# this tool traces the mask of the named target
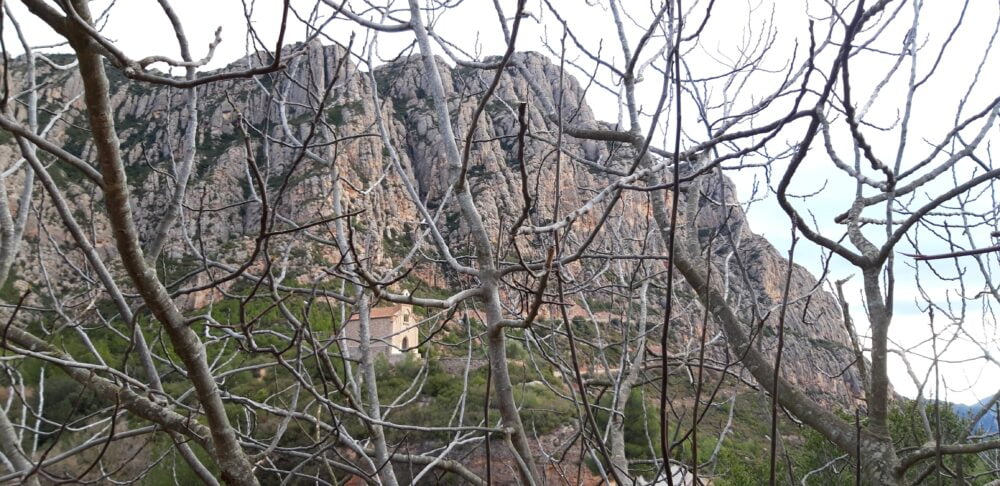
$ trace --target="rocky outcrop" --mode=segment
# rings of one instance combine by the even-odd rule
[[[449,187],[443,149],[420,65],[415,59],[400,59],[378,67],[370,73],[360,68],[338,47],[312,44],[291,61],[286,72],[251,80],[232,80],[199,87],[199,121],[194,174],[180,222],[172,233],[160,266],[169,281],[182,275],[195,264],[191,244],[220,260],[237,263],[245,257],[258,230],[260,207],[249,171],[245,146],[233,123],[239,115],[251,124],[251,151],[269,191],[269,204],[278,213],[277,225],[314,223],[333,214],[334,182],[340,178],[345,209],[353,212],[354,241],[373,268],[389,268],[408,248],[421,221],[377,131],[376,116],[381,115],[399,155],[402,169],[432,210],[441,206]],[[556,133],[535,97],[544,97],[549,106],[568,106],[566,118],[576,126],[594,128],[602,126],[584,101],[585,90],[540,53],[518,53],[519,68],[506,71],[476,131],[468,178],[490,234],[501,235],[522,210],[520,163],[527,165],[534,200],[531,223],[550,223],[556,209],[577,208],[606,186],[611,177],[593,167],[625,168],[631,159],[620,146],[565,137],[559,153],[555,148]],[[139,227],[145,238],[150,238],[170,196],[174,182],[168,174],[188,119],[183,107],[184,91],[130,82],[111,69],[113,101]],[[803,267],[794,267],[791,294],[796,300],[787,323],[784,375],[820,398],[852,407],[861,389],[837,303]],[[726,180],[716,177],[704,185],[711,200],[729,202],[725,206],[706,202],[693,224],[686,224],[705,246],[713,234],[721,235],[712,252],[737,252],[747,271],[730,279],[743,313],[760,317],[761,347],[774,347],[775,308],[781,301],[787,262],[769,242],[751,232]],[[17,271],[21,283],[40,280],[39,261],[50,272],[60,272],[57,285],[65,291],[89,286],[61,264],[62,250],[73,246],[39,192],[40,218],[33,220]],[[277,237],[271,240],[270,258],[290,261],[288,277],[305,283],[322,277],[323,269],[341,260],[338,251],[313,239]],[[491,80],[492,73],[440,64],[455,126],[462,130],[469,125],[480,95]],[[52,167],[104,255],[112,256],[113,248],[101,211],[98,192],[71,170],[56,164]],[[614,252],[648,230],[646,194],[627,194],[617,206],[615,226],[594,242],[593,251]],[[48,136],[85,160],[93,158],[79,99]],[[73,71],[59,71],[40,65],[48,108],[55,109],[79,94],[83,87]],[[438,222],[460,253],[468,254],[461,217],[447,204]],[[530,134],[523,161],[516,158],[517,103],[527,102]],[[416,273],[440,287],[449,284],[446,274],[425,259]],[[684,317],[675,330],[679,346],[693,339],[696,319]],[[595,226],[598,214],[587,213],[576,226],[577,237]],[[9,138],[0,149],[5,160],[17,159]],[[292,139],[309,142],[309,155]],[[71,252],[65,258],[82,263],[81,256]],[[333,238],[331,233],[315,232],[317,238]],[[698,306],[685,291],[689,309]],[[203,303],[205,296],[195,296],[192,305]]]

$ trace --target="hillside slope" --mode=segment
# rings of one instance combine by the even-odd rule
[[[232,80],[199,87],[199,123],[195,174],[186,198],[185,231],[173,230],[161,266],[170,279],[196,266],[188,250],[195,240],[215,261],[238,262],[247,255],[257,228],[259,204],[253,201],[243,142],[233,126],[237,108],[259,132],[253,135],[262,140],[256,154],[269,187],[284,193],[271,204],[282,217],[304,225],[332,214],[334,181],[338,176],[345,185],[345,210],[358,211],[358,237],[366,242],[364,257],[383,269],[399,261],[420,218],[376,131],[374,95],[378,94],[390,137],[401,150],[402,169],[432,209],[440,205],[448,191],[441,144],[419,63],[402,58],[374,69],[374,81],[337,47],[313,45],[289,64],[289,80],[276,75],[262,80]],[[497,234],[520,213],[522,205],[515,139],[517,133],[516,102],[527,100],[531,137],[525,149],[525,163],[537,174],[534,215],[550,214],[555,206],[556,180],[562,181],[560,207],[577,207],[606,185],[611,177],[597,168],[623,168],[629,155],[614,145],[566,138],[563,155],[576,163],[555,166],[550,125],[529,95],[526,74],[541,87],[550,106],[562,101],[575,125],[594,128],[603,126],[585,102],[585,90],[570,77],[561,82],[559,67],[537,53],[518,53],[526,70],[507,70],[480,124],[480,142],[473,150],[469,176],[478,207],[491,234]],[[153,233],[173,185],[166,171],[186,123],[180,91],[131,82],[110,70],[115,111],[140,230],[145,239]],[[862,393],[838,303],[803,267],[793,267],[791,296],[808,299],[808,307],[788,315],[783,374],[822,401],[853,409]],[[779,251],[749,228],[728,181],[716,179],[709,196],[727,203],[724,210],[707,204],[686,230],[698,232],[704,243],[712,233],[730,236],[746,269],[744,281],[732,279],[742,309],[774,310],[781,300],[787,263]],[[38,262],[48,262],[53,273],[63,257],[55,248],[72,246],[51,208],[39,197],[40,219],[33,219],[26,234],[29,243],[19,258],[13,288],[22,288],[41,279]],[[458,126],[467,126],[490,74],[439,62]],[[324,279],[324,271],[341,258],[330,247],[299,239],[282,248],[290,262],[289,277],[304,285]],[[48,137],[87,161],[93,158],[79,99]],[[82,92],[76,73],[39,66],[46,104],[53,111]],[[337,140],[312,139],[312,149],[330,163],[324,164],[305,158],[289,139],[308,140],[320,101],[310,92],[335,81],[319,119],[335,130]],[[99,206],[93,187],[57,163],[52,169],[82,215]],[[619,235],[639,235],[647,203],[639,196],[627,196],[621,201]],[[428,259],[422,259],[413,273],[433,288],[448,289],[454,277]],[[466,231],[451,205],[445,205],[441,225],[449,241],[462,242]],[[694,319],[682,316],[671,340],[680,350],[696,340]],[[114,249],[99,211],[90,221],[99,251],[110,257]],[[68,294],[83,285],[79,277],[69,272],[49,276]],[[760,346],[774,347],[774,318],[766,319]],[[16,148],[8,138],[0,148],[0,156],[16,159]],[[597,238],[593,251],[614,251],[610,239]],[[585,216],[576,231],[595,224],[593,214]],[[202,306],[206,295],[194,295],[188,306]],[[206,275],[186,275],[186,282],[198,284]],[[275,98],[267,91],[277,83],[283,95]],[[679,293],[691,307],[694,293]],[[199,215],[210,214],[211,224],[204,224]],[[288,118],[288,133],[282,128],[282,117]],[[37,244],[51,237],[55,245]]]

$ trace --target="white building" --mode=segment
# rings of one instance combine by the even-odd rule
[[[384,353],[392,355],[410,352],[415,353],[420,342],[416,318],[412,311],[412,306],[407,304],[400,304],[389,307],[378,307],[370,309],[370,348],[375,353]],[[360,322],[358,314],[352,314],[345,325],[345,336],[353,355],[358,348],[360,341]]]

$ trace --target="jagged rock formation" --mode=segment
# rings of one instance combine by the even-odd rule
[[[384,268],[397,260],[421,221],[377,133],[376,112],[385,119],[389,135],[399,151],[403,170],[432,209],[439,207],[448,187],[442,146],[419,62],[403,59],[380,66],[371,74],[362,70],[337,47],[310,46],[288,66],[288,79],[277,75],[257,80],[233,80],[199,87],[199,124],[195,169],[180,230],[173,231],[162,265],[173,278],[192,265],[187,237],[198,239],[213,258],[234,263],[245,257],[258,228],[259,204],[250,200],[253,193],[243,141],[232,124],[238,112],[258,131],[251,134],[255,157],[272,194],[271,204],[283,217],[304,225],[332,214],[335,176],[342,178],[344,209],[356,212],[356,240],[375,268]],[[532,137],[524,151],[535,199],[533,221],[548,222],[556,205],[555,180],[562,184],[559,208],[578,207],[608,183],[610,176],[567,160],[576,159],[597,166],[623,168],[630,160],[624,150],[609,144],[565,138],[561,164],[556,164],[551,125],[532,98],[543,95],[553,107],[561,101],[574,125],[595,128],[601,125],[584,101],[584,89],[541,54],[520,53],[524,71],[508,69],[485,113],[476,136],[469,175],[476,201],[491,234],[497,234],[521,212],[519,161],[516,156],[516,102],[527,101]],[[130,82],[111,70],[113,101],[140,232],[149,238],[171,193],[172,181],[166,173],[187,122],[181,91]],[[793,271],[792,297],[811,295],[806,313],[799,302],[789,314],[783,371],[787,378],[821,399],[852,407],[860,393],[860,381],[850,365],[853,357],[836,300],[822,289],[814,291],[815,279],[797,265]],[[731,278],[733,289],[746,294],[745,309],[754,304],[765,314],[780,303],[787,262],[771,244],[751,232],[738,206],[725,210],[707,204],[694,225],[705,244],[712,231],[725,227],[748,271],[743,278]],[[39,262],[55,273],[62,258],[54,248],[71,248],[71,241],[39,190],[36,197],[40,218],[32,222],[17,269],[16,287],[41,278]],[[457,127],[467,127],[479,98],[492,73],[440,64]],[[93,230],[98,248],[108,257],[115,251],[100,213],[97,190],[57,162],[51,169]],[[335,250],[303,239],[275,239],[273,252],[287,254],[292,262],[289,276],[305,283],[320,277],[322,268],[340,260]],[[85,160],[93,157],[79,100],[48,136]],[[39,65],[47,108],[56,109],[83,91],[74,71],[58,71]],[[641,234],[647,210],[646,196],[628,195],[616,211],[623,216],[612,230],[618,234]],[[462,242],[464,229],[455,211],[447,205],[439,223],[452,241]],[[715,199],[735,203],[731,185],[719,179],[704,186]],[[449,283],[441,271],[425,261],[417,274],[441,287]],[[56,276],[57,286],[68,293],[83,286],[80,277],[65,272]],[[288,136],[310,142],[310,149],[329,163],[320,163],[305,157]],[[761,347],[773,346],[774,316],[770,316],[762,330]],[[676,328],[679,346],[694,339],[692,325]],[[7,137],[0,149],[3,159],[16,160],[16,149]],[[577,233],[595,225],[597,215],[587,214],[578,223]],[[614,251],[612,240],[597,239],[594,251]],[[309,130],[316,119],[329,127],[333,136]],[[280,103],[284,104],[291,134],[282,129]],[[534,93],[523,76],[531,76],[543,93]],[[71,251],[65,257],[76,263],[83,259]],[[693,292],[680,290],[692,306]],[[323,100],[324,87],[333,81],[333,87]]]

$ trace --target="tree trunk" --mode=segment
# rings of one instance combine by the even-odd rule
[[[381,405],[379,399],[373,355],[371,350],[370,307],[368,296],[363,289],[359,289],[358,313],[359,321],[359,348],[364,385],[368,403],[368,415],[375,421],[381,421]],[[387,486],[394,486],[398,484],[387,446],[383,427],[377,423],[371,423],[368,428],[372,434],[372,440],[380,479]]]
[[[147,266],[139,243],[138,234],[132,215],[129,192],[109,97],[109,87],[102,56],[97,52],[92,40],[82,28],[72,25],[70,32],[70,43],[77,55],[90,125],[98,162],[105,185],[104,200],[117,249],[127,273],[149,309],[166,330],[174,349],[182,360],[204,411],[211,434],[215,458],[225,482],[229,484],[254,486],[259,484],[253,473],[253,468],[241,446],[224,408],[219,390],[208,364],[203,343],[188,325],[153,270]],[[85,1],[74,1],[73,5],[84,20],[90,22],[90,14]]]

